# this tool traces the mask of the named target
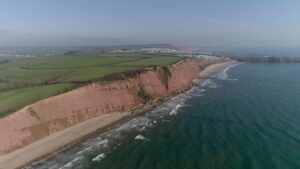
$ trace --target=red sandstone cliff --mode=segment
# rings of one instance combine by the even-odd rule
[[[131,77],[126,80],[110,82],[106,84],[100,83],[94,83],[63,94],[49,98],[27,106],[20,110],[4,118],[0,119],[0,154],[4,154],[16,150],[53,133],[77,124],[86,120],[103,114],[112,112],[129,111],[133,108],[138,106],[144,103],[146,99],[153,99],[167,96],[190,85],[193,80],[199,77],[199,66],[205,67],[207,65],[221,61],[198,60],[186,59],[166,68],[153,68],[136,75],[135,77]]]

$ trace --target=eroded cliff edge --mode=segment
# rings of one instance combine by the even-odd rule
[[[18,111],[4,118],[0,119],[0,153],[5,154],[11,152],[52,134],[97,116],[113,112],[133,111],[145,105],[155,102],[160,99],[176,93],[190,86],[194,79],[199,78],[199,72],[209,65],[226,61],[223,60],[208,60],[186,59],[167,67],[153,67],[146,70],[136,72],[128,76],[121,80],[109,81],[94,83],[88,85],[66,93],[46,99],[40,101],[31,105],[29,105]]]

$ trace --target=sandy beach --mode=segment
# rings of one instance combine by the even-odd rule
[[[127,117],[132,116],[130,112],[116,112],[114,113],[110,113],[99,116],[85,121],[61,131],[54,133],[31,144],[25,147],[8,154],[0,156],[0,169],[12,169],[21,167],[33,161],[46,155],[54,152],[59,150],[59,149],[76,141],[83,137],[95,132],[100,129],[102,129],[119,121]],[[234,60],[230,62],[222,63],[211,65],[206,68],[198,75],[203,79],[206,78],[221,70],[230,65],[236,63]],[[150,105],[153,107],[156,105]],[[146,108],[148,111],[149,107]]]

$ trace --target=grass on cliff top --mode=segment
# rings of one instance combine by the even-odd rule
[[[91,68],[81,69],[73,72],[73,73],[67,75],[62,77],[63,78],[58,79],[58,81],[63,82],[71,82],[84,81],[88,81],[98,79],[103,77],[107,75],[124,72],[126,71],[137,70],[141,68],[139,67],[93,67]]]
[[[12,90],[1,92],[0,93],[0,111],[1,109],[0,117],[2,117],[8,114],[13,111],[15,111],[27,105],[35,102],[48,97],[59,94],[64,92],[72,87],[72,84],[67,84],[62,83],[60,84],[55,84],[51,85],[39,86],[29,87]]]
[[[29,58],[12,58],[7,62],[0,64],[0,118],[27,105],[48,97],[59,94],[71,89],[79,83],[81,84],[96,80],[108,75],[129,71],[142,69],[154,65],[166,66],[174,63],[181,59],[180,57],[155,54],[129,53],[124,54],[120,53],[116,54],[83,55],[67,56],[49,56]]]
[[[133,61],[131,62],[125,62],[117,65],[128,66],[134,66],[145,67],[155,65],[166,66],[175,63],[181,59],[180,57],[172,57],[163,56],[159,57],[153,57],[145,59]]]

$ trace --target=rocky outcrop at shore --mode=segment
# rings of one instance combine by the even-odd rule
[[[208,60],[186,59],[167,67],[154,67],[144,71],[138,72],[134,75],[122,80],[112,81],[106,83],[100,82],[91,84],[57,96],[52,97],[27,106],[20,110],[4,118],[0,119],[0,154],[5,154],[11,152],[52,134],[97,116],[113,112],[134,111],[146,105],[173,94],[184,89],[192,83],[194,79],[199,78],[199,72],[205,67],[212,64],[223,62],[222,60]]]

